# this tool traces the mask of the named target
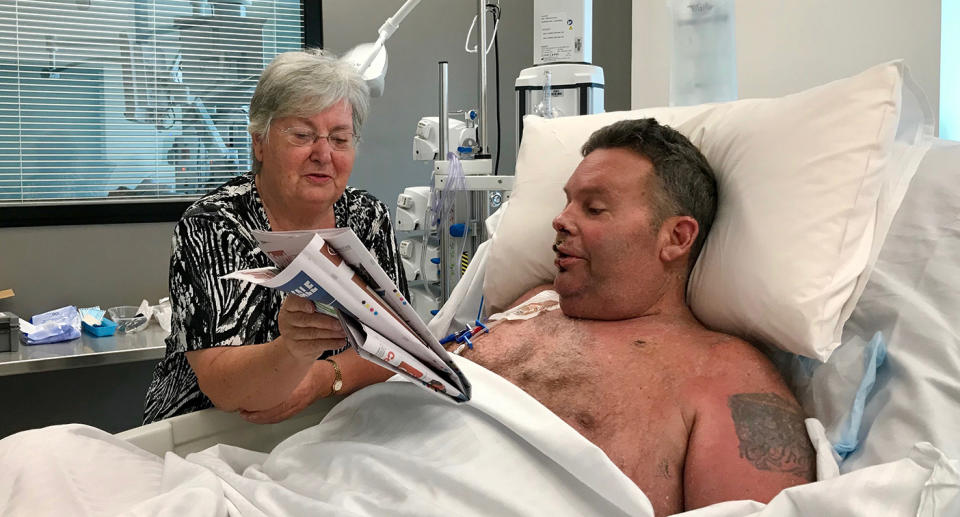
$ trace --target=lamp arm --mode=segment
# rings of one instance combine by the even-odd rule
[[[384,23],[378,31],[385,42],[396,30],[405,17],[419,4],[421,0],[407,0],[393,16],[386,19]]]
[[[398,28],[403,19],[419,4],[421,0],[407,0],[392,17],[387,18],[383,24],[378,30],[379,35],[372,51],[366,58],[359,69],[359,73],[363,74],[383,47],[386,42]]]

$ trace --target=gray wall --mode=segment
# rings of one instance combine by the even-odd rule
[[[152,303],[167,295],[167,274],[169,263],[171,239],[174,223],[59,226],[15,228],[0,228],[0,289],[14,288],[15,298],[0,300],[0,311],[11,311],[26,319],[35,314],[67,305],[82,307],[98,305],[105,309],[117,305],[138,305],[144,297]]]

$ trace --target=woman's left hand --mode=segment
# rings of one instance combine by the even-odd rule
[[[246,420],[252,423],[263,424],[275,423],[285,420],[295,415],[313,403],[316,399],[329,393],[332,385],[333,377],[332,365],[327,361],[316,361],[301,381],[284,401],[272,408],[256,411],[250,411],[240,410],[240,415]]]

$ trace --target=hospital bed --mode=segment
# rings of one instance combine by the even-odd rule
[[[911,169],[899,196],[878,189],[895,200],[884,231],[869,227],[882,238],[864,265],[868,271],[842,324],[842,343],[822,366],[778,351],[770,352],[811,416],[806,425],[817,451],[818,483],[787,489],[767,505],[749,501],[721,503],[689,513],[696,516],[789,515],[960,515],[960,353],[960,152],[960,144],[919,135],[892,165]],[[367,388],[344,399],[322,400],[288,421],[271,425],[248,424],[237,415],[208,410],[177,417],[120,433],[111,447],[123,449],[126,443],[166,458],[163,487],[180,485],[183,490],[172,502],[194,510],[223,504],[189,497],[188,488],[217,486],[229,501],[226,507],[248,514],[268,514],[290,495],[277,489],[247,486],[248,480],[262,479],[266,472],[297,478],[277,465],[311,460],[309,471],[326,477],[315,485],[376,486],[395,501],[394,514],[405,514],[412,490],[441,507],[445,503],[477,515],[546,514],[653,515],[643,495],[604,455],[551,413],[496,376],[466,361],[462,366],[475,385],[472,409],[456,412],[453,422],[432,413],[444,400],[401,380]],[[498,239],[514,217],[530,217],[509,207],[488,222],[494,238],[480,249],[449,301],[429,326],[440,336],[476,318],[478,307],[494,295]],[[380,445],[390,442],[434,461],[380,456],[351,441],[355,434]],[[360,515],[384,513],[361,495],[327,496],[338,509]],[[332,480],[328,474],[351,471],[334,457],[346,450],[352,464],[375,462],[360,478]],[[884,365],[868,345],[877,330],[886,344]],[[435,471],[419,485],[399,473],[409,470]],[[417,431],[429,422],[429,433],[451,432],[439,444]],[[841,460],[834,445],[842,439],[855,448]],[[522,199],[524,186],[518,161],[518,187],[512,202]],[[639,115],[626,113],[592,120],[593,124]],[[263,504],[246,507],[253,494],[266,494]],[[387,416],[375,409],[377,401],[395,410]],[[462,465],[466,480],[444,470]],[[709,116],[687,110],[684,116],[709,120]],[[489,454],[469,456],[469,449],[487,450]],[[656,111],[657,118],[670,119],[671,113]],[[293,492],[311,490],[310,485],[299,485]],[[905,101],[900,118],[909,118]],[[310,448],[330,443],[318,453]],[[557,135],[556,124],[546,133]]]
[[[860,431],[860,448],[834,467],[829,454],[818,459],[820,483],[786,491],[767,507],[751,502],[726,503],[700,510],[694,515],[957,515],[960,484],[956,462],[945,458],[960,458],[960,428],[960,386],[957,357],[960,352],[956,319],[960,306],[960,230],[960,144],[935,140],[921,163],[885,245],[917,246],[924,241],[929,257],[921,257],[921,249],[883,249],[871,281],[866,288],[863,303],[882,306],[886,297],[901,296],[917,313],[892,314],[879,307],[879,314],[856,313],[848,326],[871,326],[880,318],[889,340],[887,364],[880,369],[878,383],[868,401]],[[274,425],[252,425],[234,414],[226,414],[213,409],[176,417],[122,433],[118,436],[158,455],[170,451],[182,456],[221,443],[266,452],[290,434],[316,424],[338,400],[321,400],[293,419]],[[460,290],[463,321],[475,316],[478,286],[485,255],[480,255]],[[898,267],[916,267],[910,274],[915,291],[906,288]],[[447,310],[440,317],[449,319],[448,328],[458,327],[456,311]],[[924,446],[913,450],[915,443],[932,442],[943,454]],[[944,281],[942,286],[922,285],[936,279]],[[924,313],[933,306],[941,309]]]

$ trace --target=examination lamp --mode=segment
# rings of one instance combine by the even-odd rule
[[[387,53],[384,46],[386,40],[391,37],[405,17],[419,4],[421,0],[407,0],[393,16],[388,18],[378,30],[379,35],[375,43],[364,43],[355,47],[345,54],[342,59],[355,65],[369,88],[371,96],[377,97],[382,95],[384,88],[384,79],[387,69]]]

